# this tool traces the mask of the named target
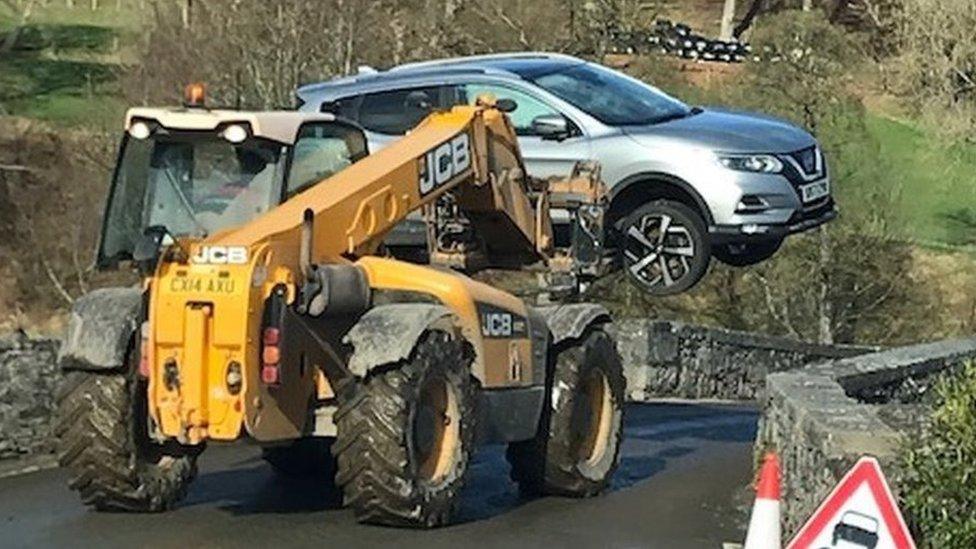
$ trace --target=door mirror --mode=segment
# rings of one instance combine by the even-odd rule
[[[541,115],[533,119],[531,127],[534,134],[543,138],[543,139],[560,140],[564,139],[570,136],[570,129],[568,120],[560,114],[548,114]]]

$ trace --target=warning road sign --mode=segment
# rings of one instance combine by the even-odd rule
[[[788,549],[854,548],[864,549],[914,549],[915,545],[876,459],[872,457],[862,457],[842,479],[788,545]]]

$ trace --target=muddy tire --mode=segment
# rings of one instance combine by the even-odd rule
[[[415,347],[410,358],[397,365],[372,372],[340,406],[336,414],[338,437],[332,449],[338,460],[337,483],[343,490],[345,504],[352,507],[359,522],[411,527],[434,527],[448,523],[456,509],[473,448],[476,392],[470,376],[471,350],[459,337],[439,330],[428,330]]]
[[[531,440],[509,444],[507,452],[512,477],[519,485],[520,491],[527,495],[558,495],[574,497],[591,497],[606,488],[617,466],[622,433],[623,408],[625,384],[620,358],[609,335],[600,328],[591,330],[578,342],[558,352],[549,382],[548,400],[537,436]]]
[[[331,447],[335,439],[330,438],[317,437],[300,439],[285,446],[265,447],[262,451],[264,460],[270,464],[276,473],[289,477],[330,477],[334,476],[336,469],[335,459],[331,452]]]
[[[55,432],[57,439],[59,464],[70,472],[69,487],[79,493],[83,502],[100,510],[143,512],[156,512],[168,509],[184,497],[190,483],[196,474],[196,457],[198,450],[173,444],[161,445],[152,441],[148,435],[147,390],[146,381],[138,380],[131,366],[122,372],[68,372],[58,395]]]

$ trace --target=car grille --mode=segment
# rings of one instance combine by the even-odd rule
[[[780,158],[784,161],[784,174],[795,187],[821,179],[827,175],[827,168],[821,150],[816,146],[807,148],[784,155]]]
[[[827,177],[828,172],[825,160],[819,147],[815,146],[779,156],[783,162],[783,174],[792,185],[798,197],[802,200],[801,186],[815,182]],[[804,210],[818,209],[826,205],[831,200],[829,195],[813,202],[804,204]]]

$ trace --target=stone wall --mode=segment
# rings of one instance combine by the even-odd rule
[[[56,365],[57,342],[53,340],[33,340],[20,335],[0,338],[0,460],[34,454],[45,453],[52,451],[51,434],[51,420],[57,383],[60,378]]]
[[[771,374],[767,379],[767,389],[755,447],[757,455],[771,449],[777,452],[783,464],[783,487],[784,532],[794,533],[832,488],[861,455],[870,454],[878,458],[897,495],[900,472],[897,467],[897,455],[905,436],[925,424],[928,408],[925,404],[935,379],[976,357],[976,338],[903,347],[848,359],[820,363],[796,371]]]
[[[663,321],[625,320],[616,323],[615,331],[624,361],[630,399],[640,401],[659,397],[749,400],[757,399],[762,393],[767,373],[795,369],[814,362],[864,353],[869,348],[837,347],[807,344],[788,339]],[[51,451],[50,424],[54,397],[59,377],[55,362],[57,342],[53,340],[29,340],[21,335],[0,339],[0,460]]]
[[[792,370],[814,363],[859,355],[878,350],[873,347],[831,346],[806,343],[787,338],[698,326],[666,321],[625,320],[616,322],[616,335],[625,366],[628,383],[628,395],[633,401],[664,397],[698,399],[757,400],[761,398],[768,373]]]

